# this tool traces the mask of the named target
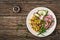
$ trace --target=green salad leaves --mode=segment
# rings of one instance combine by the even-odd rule
[[[38,31],[38,35],[43,33],[47,31],[46,30],[44,27],[46,22],[43,20],[42,21],[41,29]]]

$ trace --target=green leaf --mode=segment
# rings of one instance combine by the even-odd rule
[[[25,38],[29,37],[28,36],[28,32],[25,32],[24,35]]]
[[[45,21],[43,20],[42,19],[42,24],[40,30],[39,29],[39,34],[38,35],[43,33],[47,31],[46,30],[44,27],[45,25]]]
[[[54,22],[54,20],[51,21]]]
[[[21,23],[19,24],[18,25],[18,26],[16,30],[17,32],[19,28],[23,27],[23,24]]]

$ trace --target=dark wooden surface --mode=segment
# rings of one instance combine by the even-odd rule
[[[60,0],[0,0],[0,40],[60,40]],[[47,7],[51,9],[55,14],[57,18],[57,25],[55,31],[50,35],[46,37],[42,38],[36,37],[33,35],[28,31],[25,30],[27,30],[26,22],[26,18],[28,14],[33,8],[38,7],[42,7],[40,6],[45,7]],[[14,13],[12,9],[15,5],[17,5],[21,7],[21,11],[18,13]],[[18,33],[16,30],[18,26],[20,20],[21,21],[26,25],[22,25],[24,26],[18,30]],[[24,36],[25,34],[26,31],[28,34],[27,37]]]

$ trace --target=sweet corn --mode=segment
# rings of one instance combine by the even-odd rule
[[[37,17],[33,15],[30,21],[30,25],[32,25],[32,29],[37,32],[40,28],[41,24],[41,20],[37,18]]]

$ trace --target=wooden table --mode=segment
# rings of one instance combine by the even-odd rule
[[[0,0],[0,40],[60,40],[60,0]],[[55,14],[57,18],[57,25],[55,30],[52,34],[48,36],[43,38],[37,37],[33,35],[29,32],[27,28],[26,23],[26,18],[28,14],[32,9],[38,7],[42,7],[40,6],[45,7],[47,7],[51,9]],[[21,7],[21,11],[18,13],[14,13],[12,8],[15,6],[17,5]],[[18,32],[16,30],[18,26],[18,25],[20,22],[21,20],[23,24],[26,24],[24,25],[22,25],[24,26],[20,28],[19,27]]]

